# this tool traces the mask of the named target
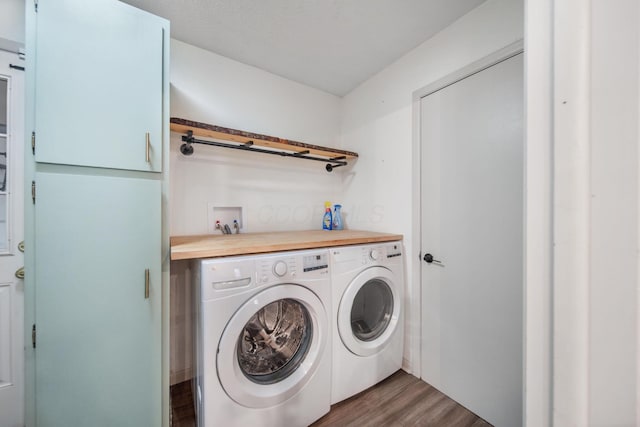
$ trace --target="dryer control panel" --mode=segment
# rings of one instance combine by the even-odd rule
[[[387,259],[392,258],[398,257],[402,256],[402,246],[400,243],[398,243],[386,245],[387,250],[386,255]]]
[[[403,265],[403,246],[401,241],[396,242],[348,246],[346,247],[338,247],[330,249],[331,259],[331,268],[334,274],[338,274],[371,266],[382,266]]]
[[[383,265],[392,262],[393,258],[400,257],[402,254],[402,246],[399,242],[395,244],[369,245],[361,246],[361,264],[366,265],[370,264],[375,265]]]

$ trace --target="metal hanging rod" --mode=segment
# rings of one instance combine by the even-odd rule
[[[200,144],[235,149],[245,151],[276,155],[284,157],[290,157],[323,162],[327,163],[325,169],[329,172],[338,167],[347,166],[346,156],[341,156],[330,158],[323,158],[309,155],[310,151],[306,150],[295,152],[278,151],[262,148],[253,147],[253,141],[248,141],[245,143],[235,144],[199,139],[193,137],[193,131],[187,131],[186,135],[181,136],[184,143],[179,147],[182,154],[188,156],[194,154],[194,148],[191,144]]]

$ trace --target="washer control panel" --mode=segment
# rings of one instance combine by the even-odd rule
[[[303,271],[306,272],[324,269],[328,269],[328,254],[325,252],[321,253],[309,255],[303,257]]]
[[[281,260],[276,262],[273,266],[273,270],[274,274],[278,277],[282,277],[286,274],[288,270],[287,263]]]
[[[324,251],[322,252],[306,252],[289,255],[283,253],[276,256],[266,256],[260,257],[257,261],[257,282],[261,285],[286,281],[291,281],[295,282],[297,278],[311,279],[317,277],[324,277],[328,274],[329,266],[329,259],[328,252]]]

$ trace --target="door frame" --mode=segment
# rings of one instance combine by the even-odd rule
[[[439,79],[428,85],[414,91],[412,95],[412,218],[412,236],[422,236],[421,218],[421,99],[431,94],[512,57],[524,52],[524,40],[520,39],[482,58]],[[412,373],[419,378],[422,370],[420,341],[422,334],[422,320],[421,309],[422,291],[421,286],[422,280],[421,267],[422,263],[421,252],[421,237],[413,240],[414,252],[419,257],[413,262],[409,262],[407,268],[411,270],[412,281],[407,285],[411,287],[411,294],[415,295],[406,313],[408,324],[417,325],[411,332],[409,347],[409,357]],[[527,237],[526,216],[527,190],[527,180],[525,175],[524,183],[525,191],[525,224],[524,239],[526,248]],[[525,261],[525,277],[523,277],[526,296],[526,258]],[[527,160],[525,155],[525,171],[527,168]],[[526,331],[523,331],[525,339],[526,348]],[[526,313],[526,300],[523,306]],[[525,129],[526,127],[526,108],[525,110]],[[526,137],[525,139],[525,154],[526,152]]]

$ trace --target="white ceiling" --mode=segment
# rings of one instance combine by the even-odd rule
[[[123,0],[124,2],[171,20],[171,37],[304,84],[342,97],[373,75],[481,3],[486,0]]]

